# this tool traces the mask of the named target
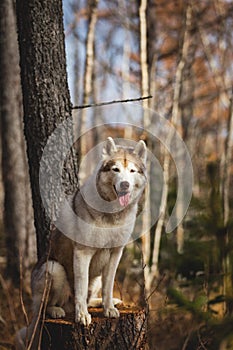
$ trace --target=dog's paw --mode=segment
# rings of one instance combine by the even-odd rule
[[[85,326],[89,326],[91,322],[91,316],[88,312],[82,311],[78,311],[77,313],[76,311],[75,322],[83,324]]]
[[[66,317],[65,316],[65,312],[63,308],[55,306],[51,306],[47,308],[47,312],[51,317],[55,319],[60,318]]]
[[[120,306],[121,305],[122,306],[123,305],[123,301],[122,300],[117,298],[114,298],[112,299],[114,306],[119,305]]]
[[[111,318],[119,318],[120,314],[117,308],[113,307],[109,307],[111,308],[106,308],[104,311],[104,316]]]

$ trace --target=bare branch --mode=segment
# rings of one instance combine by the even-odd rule
[[[150,95],[148,96],[143,97],[128,99],[115,100],[104,102],[84,105],[78,106],[73,106],[72,109],[81,109],[95,107],[103,106],[108,105],[120,103],[124,103],[140,101],[152,98],[153,96]]]
[[[29,326],[29,322],[27,313],[26,311],[24,302],[23,297],[23,265],[22,254],[20,251],[20,302],[23,313],[25,318],[27,328]]]
[[[0,274],[0,283],[5,294],[7,301],[9,309],[11,321],[15,332],[16,332],[18,328],[16,314],[15,315],[14,304],[12,298],[9,291],[9,288],[1,273]]]

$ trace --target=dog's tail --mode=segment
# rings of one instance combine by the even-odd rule
[[[16,350],[38,350],[39,348],[40,339],[41,333],[41,321],[38,322],[38,317],[33,317],[32,321],[28,327],[25,327],[21,329],[16,333],[14,341]]]
[[[25,345],[27,331],[27,327],[25,327],[23,328],[16,333],[14,341],[16,350],[22,350],[26,349],[26,343]]]

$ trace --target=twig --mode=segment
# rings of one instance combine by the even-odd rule
[[[43,331],[44,323],[46,316],[46,309],[49,301],[49,297],[52,283],[52,280],[47,278],[49,277],[48,265],[48,261],[47,259],[46,274],[46,286],[48,283],[47,293],[45,295],[45,299],[43,303],[44,304],[44,308],[42,310],[41,329],[40,327],[39,342],[38,347],[40,350],[41,346],[42,336]]]
[[[45,285],[41,301],[37,317],[33,330],[33,332],[29,343],[27,347],[27,350],[31,350],[32,348],[33,342],[37,332],[39,323],[41,318],[41,316],[43,313],[43,308],[47,306],[45,306],[51,286],[51,281],[49,278],[49,273],[47,267],[46,265]],[[39,338],[39,342],[41,339],[42,325],[40,328]]]
[[[12,323],[13,325],[14,331],[16,332],[18,328],[17,325],[17,320],[14,309],[13,304],[12,298],[9,292],[9,290],[6,283],[1,274],[0,275],[0,282],[5,293],[8,304],[9,309]]]
[[[153,97],[154,96],[149,95],[149,96],[142,97],[129,99],[118,100],[114,100],[105,102],[97,103],[90,104],[77,106],[73,106],[72,109],[83,109],[92,107],[96,107],[108,105],[120,103],[123,103],[134,102],[149,99]]]
[[[201,338],[200,332],[199,328],[197,332],[199,342],[200,342],[201,347],[203,350],[207,350],[207,348],[206,348],[204,343],[203,342]]]
[[[154,288],[146,299],[147,303],[148,301],[158,289],[160,285],[166,276],[164,273],[159,280],[155,288]]]
[[[141,336],[141,334],[145,325],[148,320],[149,314],[149,310],[148,306],[145,310],[145,317],[142,323],[141,327],[139,331],[139,333],[136,340],[132,345],[133,346],[128,349],[130,350],[136,349],[139,347],[137,346]]]
[[[25,307],[23,297],[23,279],[22,262],[22,255],[20,251],[20,302],[23,313],[25,318],[27,328],[29,326],[29,322],[27,313]]]
[[[191,337],[191,335],[193,330],[191,329],[188,334],[182,347],[182,350],[186,350],[188,343]]]
[[[6,327],[6,322],[0,314],[0,322],[4,324]]]
[[[44,306],[41,310],[40,316],[41,318],[41,326],[40,328],[39,339],[38,347],[40,350],[41,346],[42,336],[45,318],[46,316],[46,311],[49,300],[50,292],[52,284],[52,280],[50,277],[49,279],[50,275],[48,268],[48,264],[51,251],[51,232],[52,232],[54,228],[53,223],[53,219],[50,224],[50,229],[49,244],[48,253],[46,261],[46,266],[45,285],[45,292],[47,288],[47,293],[45,293],[45,297],[43,301],[43,306]]]
[[[40,325],[39,334],[39,340],[38,338],[39,343],[38,345],[40,349],[40,347],[42,336],[44,317],[46,310],[47,305],[50,291],[51,289],[52,281],[50,277],[50,274],[48,270],[48,262],[50,254],[51,246],[51,241],[49,241],[49,250],[46,263],[45,280],[45,284],[43,292],[41,301],[38,312],[37,318],[34,326],[32,335],[29,343],[27,347],[27,350],[31,350],[32,348],[34,339],[38,330],[38,328],[41,318],[41,314],[42,316],[42,324]]]

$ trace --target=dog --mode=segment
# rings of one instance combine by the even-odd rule
[[[115,305],[120,301],[113,298],[113,290],[116,271],[121,258],[124,246],[128,243],[133,232],[136,218],[141,209],[147,180],[146,169],[147,150],[144,141],[140,140],[134,148],[116,145],[110,136],[105,142],[102,152],[102,159],[91,176],[62,208],[55,230],[51,235],[49,254],[39,261],[33,271],[31,280],[33,304],[33,319],[28,328],[24,328],[16,335],[16,349],[21,350],[26,348],[26,343],[31,345],[31,349],[38,349],[39,337],[38,324],[41,313],[41,304],[47,299],[46,314],[53,318],[61,318],[71,311],[74,304],[75,321],[87,327],[91,322],[91,317],[87,307],[100,302],[97,296],[102,284],[102,304],[105,317],[118,318],[119,312]]]

